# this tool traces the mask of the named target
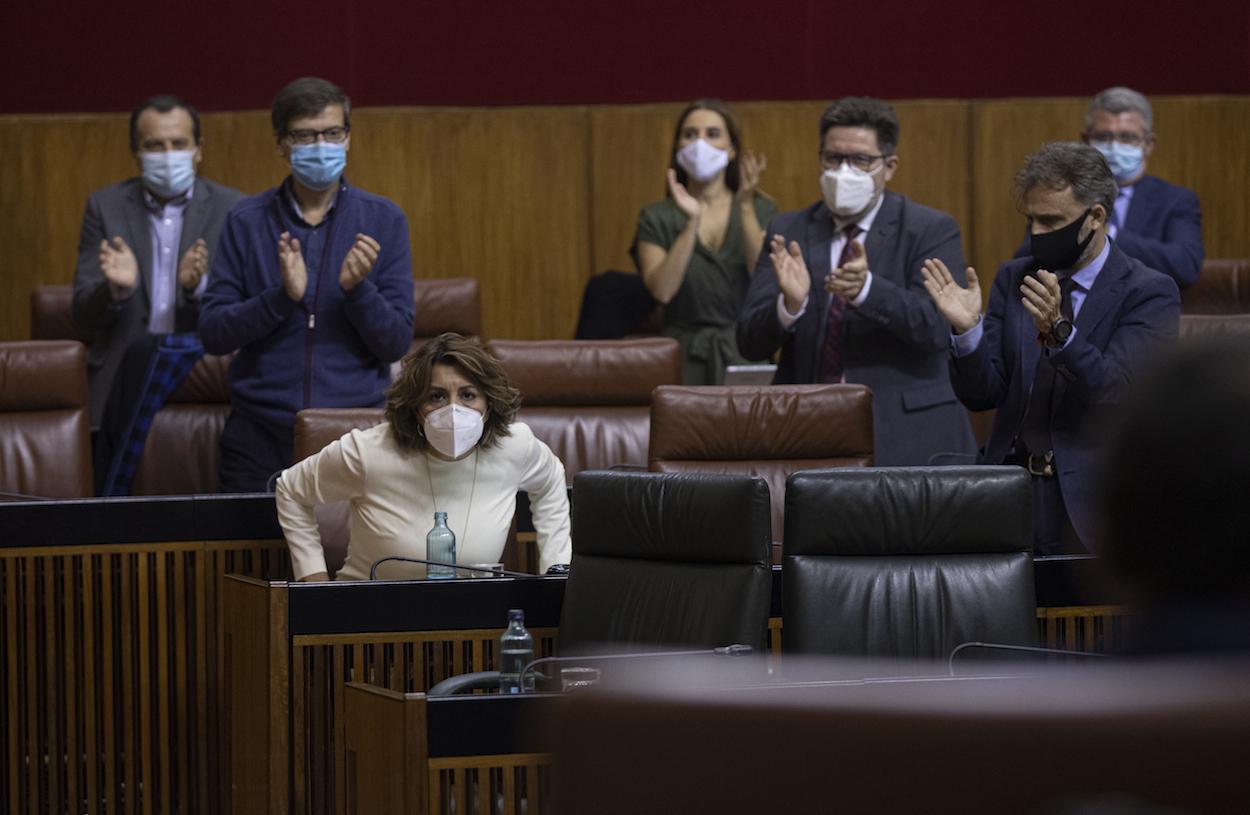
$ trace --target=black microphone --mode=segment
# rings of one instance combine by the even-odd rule
[[[678,651],[644,652],[580,656],[546,657],[530,661],[522,670],[518,679],[519,686],[524,690],[526,675],[541,665],[577,662],[623,660],[656,658],[716,655],[734,657],[749,655],[754,652],[752,646],[743,644],[731,644],[731,645],[706,649]]]
[[[375,580],[378,566],[388,561],[405,562],[444,567],[465,571],[489,574],[493,576],[498,576],[502,575],[520,578],[533,578],[538,576],[533,574],[474,566],[461,565],[402,556],[389,556],[372,563],[369,580]]]
[[[948,671],[950,676],[955,676],[954,660],[956,656],[966,649],[975,648],[981,648],[989,650],[995,650],[1091,658],[1107,658],[1108,654],[1093,652],[1058,649],[997,643],[989,643],[977,641],[970,641],[962,643],[954,648],[948,656]]]

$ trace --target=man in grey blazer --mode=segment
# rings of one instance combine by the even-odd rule
[[[130,118],[130,145],[141,175],[94,192],[86,203],[74,280],[73,304],[75,321],[94,335],[87,359],[93,426],[99,426],[110,388],[129,346],[148,337],[195,331],[210,256],[215,248],[227,213],[243,194],[195,175],[202,153],[200,121],[195,109],[175,96],[163,95],[149,98],[136,107]]]
[[[958,225],[948,214],[920,205],[885,188],[897,168],[898,120],[893,107],[877,99],[848,97],[835,102],[823,113],[820,125],[821,201],[799,211],[780,214],[767,227],[768,242],[758,260],[737,324],[738,350],[748,359],[767,360],[781,349],[775,383],[859,382],[873,391],[875,463],[882,465],[924,465],[940,454],[972,455],[975,445],[967,414],[954,395],[948,375],[949,324],[940,316],[923,287],[922,266],[927,258],[938,257],[952,270],[965,269]]]

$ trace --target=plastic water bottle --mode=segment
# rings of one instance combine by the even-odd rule
[[[520,675],[524,667],[533,660],[533,637],[524,627],[524,610],[512,609],[508,611],[508,626],[500,639],[500,693],[519,693],[523,691],[532,691],[534,687],[534,676],[532,672],[527,675],[524,689],[520,683]]]
[[[451,564],[456,563],[456,540],[454,534],[447,525],[447,512],[434,512],[434,525],[427,535],[426,542],[426,559]],[[427,577],[431,579],[446,579],[455,577],[456,570],[451,566],[436,566],[432,565],[427,567]]]

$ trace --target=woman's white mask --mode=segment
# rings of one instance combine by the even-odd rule
[[[702,184],[711,180],[722,170],[727,167],[729,160],[728,150],[717,148],[702,139],[697,139],[679,150],[676,155],[676,162],[691,177]]]
[[[426,415],[423,420],[425,437],[431,446],[444,456],[455,459],[460,457],[473,448],[481,438],[484,428],[484,418],[482,413],[458,404],[450,404],[433,411]]]

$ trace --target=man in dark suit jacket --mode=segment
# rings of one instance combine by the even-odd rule
[[[868,385],[873,391],[875,462],[882,465],[924,465],[936,454],[972,454],[975,445],[966,413],[958,403],[945,370],[950,327],[923,291],[921,269],[924,259],[937,256],[954,269],[964,268],[959,229],[952,217],[885,190],[897,166],[898,121],[892,106],[874,99],[845,98],[828,107],[821,120],[822,201],[800,211],[781,214],[767,226],[770,242],[758,260],[737,324],[738,350],[748,359],[765,360],[781,349],[775,383],[851,382]]]
[[[74,320],[94,334],[88,360],[93,426],[99,426],[108,394],[128,346],[153,334],[195,332],[209,258],[215,247],[228,212],[243,194],[194,175],[202,154],[199,115],[191,106],[174,96],[156,96],[144,101],[131,113],[130,142],[141,175],[92,193],[83,218],[74,283]]]
[[[925,288],[953,328],[951,376],[960,399],[971,409],[997,408],[992,433],[981,458],[984,463],[1019,463],[1033,473],[1035,548],[1041,554],[1085,551],[1093,539],[1095,437],[1097,412],[1114,407],[1127,391],[1140,367],[1178,332],[1180,306],[1176,282],[1123,253],[1107,233],[1117,185],[1101,153],[1080,143],[1053,143],[1029,158],[1016,180],[1022,208],[1030,220],[1032,257],[1007,261],[998,270],[985,314],[981,313],[981,294],[975,271],[967,269],[967,287],[961,286],[940,260],[925,263]]]
[[[1147,162],[1155,145],[1151,104],[1143,94],[1125,87],[1113,87],[1100,92],[1090,101],[1081,138],[1105,156],[1117,181],[1118,191],[1108,233],[1122,251],[1152,268],[1169,275],[1182,289],[1194,283],[1200,275],[1204,255],[1199,198],[1193,191],[1146,174]],[[1029,255],[1027,238],[1015,256],[1022,257]]]

